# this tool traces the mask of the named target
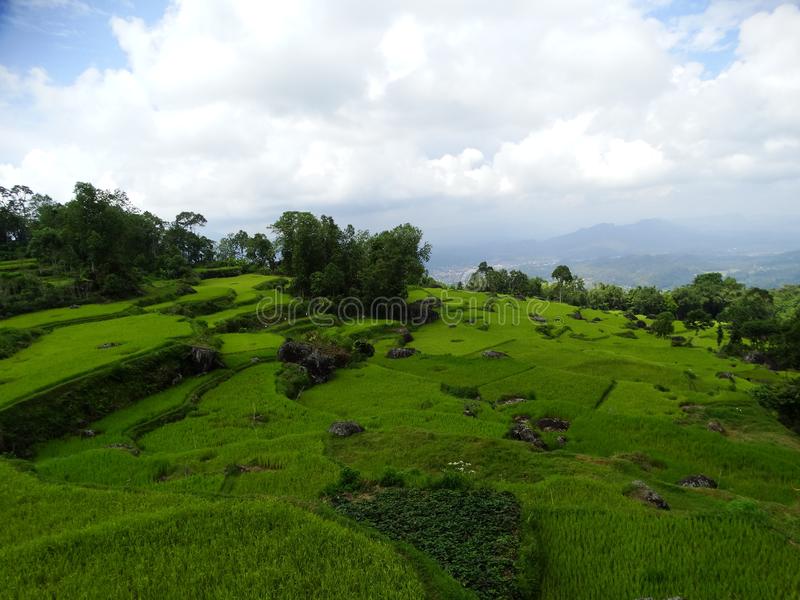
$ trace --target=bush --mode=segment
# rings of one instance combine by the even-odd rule
[[[348,466],[346,466],[341,469],[338,481],[328,485],[323,490],[322,495],[337,500],[344,494],[351,494],[362,490],[366,487],[366,483],[362,478],[358,471]]]
[[[302,392],[313,385],[306,369],[299,365],[292,363],[285,363],[279,370],[276,375],[276,391],[291,399],[297,399]]]
[[[28,346],[43,333],[37,329],[27,330],[4,328],[0,330],[0,359],[7,358],[20,350]]]
[[[754,398],[764,407],[777,413],[779,420],[787,427],[800,434],[800,377],[792,380],[787,380],[775,385],[763,385],[756,388],[752,391]]]
[[[405,487],[405,479],[402,473],[391,467],[387,467],[378,482],[381,487]]]

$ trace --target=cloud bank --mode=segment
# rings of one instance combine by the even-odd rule
[[[123,68],[101,71],[89,68],[69,86],[53,83],[42,68],[20,74],[0,65],[0,185],[23,183],[65,201],[76,179],[127,190],[137,204],[166,218],[187,207],[205,214],[220,233],[232,226],[259,230],[284,209],[310,209],[373,228],[411,220],[444,241],[463,235],[531,237],[540,230],[657,216],[682,216],[737,212],[797,213],[800,188],[800,9],[791,3],[761,10],[750,3],[716,3],[691,19],[656,19],[641,2],[569,0],[552,3],[510,1],[498,6],[476,1],[390,2],[340,1],[254,2],[235,0],[200,2],[174,1],[156,23],[112,17],[108,23],[129,64]],[[686,49],[715,50],[728,44],[734,59],[717,73],[687,58]]]

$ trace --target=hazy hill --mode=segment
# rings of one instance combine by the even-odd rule
[[[507,268],[518,268],[529,274],[548,277],[555,264],[567,262],[587,281],[603,281],[627,285],[652,284],[661,287],[672,287],[687,282],[699,272],[718,271],[728,273],[751,285],[772,287],[795,281],[800,277],[800,243],[796,241],[796,234],[788,224],[770,226],[767,222],[757,222],[749,229],[741,221],[737,227],[728,220],[710,220],[711,230],[659,219],[649,219],[626,225],[604,223],[540,241],[535,240],[500,242],[480,247],[454,246],[435,248],[430,271],[437,277],[449,282],[458,281],[481,260]]]

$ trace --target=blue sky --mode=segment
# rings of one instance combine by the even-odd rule
[[[35,67],[43,67],[54,82],[69,83],[90,66],[101,69],[125,67],[126,59],[111,31],[109,20],[112,15],[140,18],[153,23],[163,15],[168,2],[161,0],[0,0],[0,62],[15,71],[24,72]]]

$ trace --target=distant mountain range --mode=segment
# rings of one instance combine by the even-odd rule
[[[476,245],[435,248],[430,267],[432,276],[449,283],[464,280],[480,261],[484,260],[496,267],[521,270],[529,274],[548,278],[555,264],[565,263],[589,283],[600,281],[626,286],[655,285],[661,288],[673,287],[689,282],[698,273],[716,271],[731,275],[750,285],[774,287],[789,283],[800,283],[800,237],[797,229],[784,222],[779,226],[738,224],[736,228],[716,222],[691,226],[660,219],[649,219],[626,225],[600,224],[541,241],[536,240],[501,242],[481,247]]]

